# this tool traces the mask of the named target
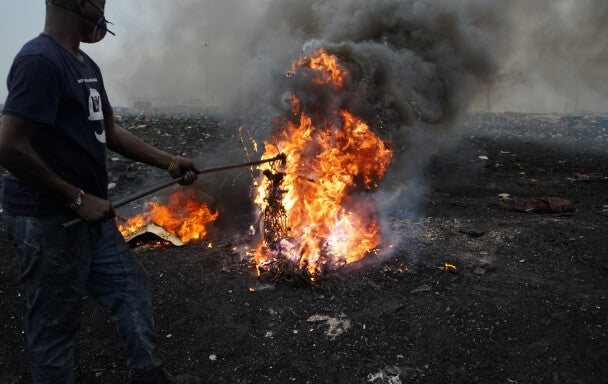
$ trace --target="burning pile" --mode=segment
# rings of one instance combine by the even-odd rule
[[[124,237],[126,237],[151,223],[155,224],[170,233],[178,237],[183,243],[187,243],[191,241],[203,239],[207,234],[209,225],[217,219],[219,215],[218,211],[212,212],[205,202],[198,201],[195,189],[182,187],[173,191],[165,204],[158,201],[150,201],[145,208],[143,213],[126,220],[123,224],[119,221],[118,226],[119,230]]]
[[[275,131],[265,146],[264,157],[271,157],[283,152],[288,160],[281,168],[266,164],[260,167],[263,175],[257,184],[256,204],[260,210],[262,222],[261,237],[254,258],[259,270],[271,272],[276,276],[286,273],[285,268],[295,271],[313,281],[330,271],[361,259],[375,250],[380,243],[379,217],[370,193],[377,188],[389,166],[393,152],[390,146],[373,133],[368,124],[338,104],[329,112],[303,106],[295,93],[286,97],[290,107],[289,117],[274,120]],[[319,48],[309,57],[301,58],[294,63],[289,76],[310,79],[312,87],[323,87],[331,94],[338,94],[350,75],[334,56]]]

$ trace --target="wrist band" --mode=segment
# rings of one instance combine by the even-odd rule
[[[171,154],[170,163],[167,169],[167,172],[171,173],[171,172],[174,168],[176,164],[176,156],[172,155]]]
[[[70,209],[75,210],[76,210],[80,207],[82,203],[82,199],[85,195],[85,193],[82,189],[78,188],[78,192],[72,203],[67,204],[67,205]]]

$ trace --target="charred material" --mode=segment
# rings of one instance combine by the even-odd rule
[[[275,173],[269,170],[265,170],[263,175],[271,181],[268,186],[267,205],[262,213],[263,225],[263,235],[265,244],[270,250],[278,252],[280,247],[279,242],[287,236],[289,231],[285,209],[282,203],[283,196],[287,191],[281,187],[281,183],[284,177],[284,173],[279,172]]]

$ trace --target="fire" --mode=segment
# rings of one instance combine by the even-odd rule
[[[457,272],[457,267],[455,265],[448,263],[444,263],[445,269],[446,271],[453,272]]]
[[[312,57],[302,57],[292,64],[291,74],[297,74],[298,70],[302,68],[309,68],[315,71],[315,76],[312,81],[317,84],[328,84],[337,89],[342,88],[346,77],[348,73],[340,66],[336,57],[327,53],[325,49],[321,48],[316,51]]]
[[[260,208],[264,226],[262,232],[263,237],[257,247],[254,259],[259,268],[268,269],[274,264],[287,262],[297,269],[307,272],[313,279],[327,270],[334,269],[361,259],[380,244],[380,227],[377,211],[369,193],[377,188],[390,164],[393,152],[390,146],[373,133],[367,123],[341,106],[331,113],[321,116],[314,112],[304,111],[295,93],[286,98],[290,104],[293,118],[275,121],[275,133],[265,144],[264,158],[284,153],[287,157],[287,162],[278,168],[272,164],[265,164],[260,167],[264,175],[257,183],[256,205]],[[302,72],[313,72],[312,83],[337,91],[342,88],[349,74],[340,64],[337,58],[321,49],[314,52],[313,57],[299,59],[293,65],[290,75],[297,76]]]
[[[167,203],[163,204],[157,201],[150,201],[145,208],[143,213],[129,219],[124,223],[119,223],[118,228],[122,235],[126,236],[138,230],[145,225],[149,223],[153,223],[164,228],[167,231],[179,237],[183,243],[203,239],[206,235],[208,230],[208,226],[218,218],[219,212],[212,212],[205,202],[199,202],[194,195],[195,190],[184,188],[180,188],[173,191],[170,196]]]

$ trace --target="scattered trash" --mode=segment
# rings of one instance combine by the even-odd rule
[[[587,174],[575,173],[573,176],[574,181],[585,182],[589,182],[608,181],[608,176],[601,174]]]
[[[502,199],[510,199],[511,195],[507,193],[501,193],[497,195]]]
[[[491,204],[490,207],[495,209],[513,212],[534,213],[561,213],[572,212],[575,210],[575,206],[573,202],[569,200],[557,197],[543,197],[539,198],[534,198],[508,203],[503,202]]]
[[[590,179],[589,175],[579,173],[575,173],[574,176],[575,180],[580,181],[589,181]]]
[[[214,354],[210,354],[212,355],[208,355],[210,356],[208,357],[210,361],[215,361],[217,360],[217,356]]]
[[[254,289],[257,291],[272,290],[276,289],[275,288],[275,286],[271,284],[266,283],[262,284],[261,283],[257,283]]]
[[[350,328],[351,324],[350,320],[345,318],[345,314],[341,314],[339,318],[335,318],[325,315],[317,315],[310,316],[307,320],[307,322],[323,322],[329,326],[328,330],[324,333],[328,336],[333,340],[345,332]]]
[[[481,230],[473,229],[460,229],[459,232],[475,238],[485,235],[485,232]]]
[[[418,293],[431,291],[432,288],[427,284],[422,284],[415,289],[410,292],[413,293]]]
[[[480,158],[478,159],[484,160],[488,160],[489,158],[487,156],[483,155],[478,157]]]
[[[402,382],[400,376],[402,371],[401,368],[394,366],[389,366],[391,367],[386,367],[382,370],[374,374],[370,374],[366,377],[368,382],[374,384],[401,384]]]
[[[132,233],[125,237],[125,242],[137,242],[140,237],[144,238],[144,235],[154,235],[154,236],[171,243],[175,246],[183,246],[184,244],[178,237],[171,233],[167,231],[163,228],[153,223],[149,223],[138,230]]]

